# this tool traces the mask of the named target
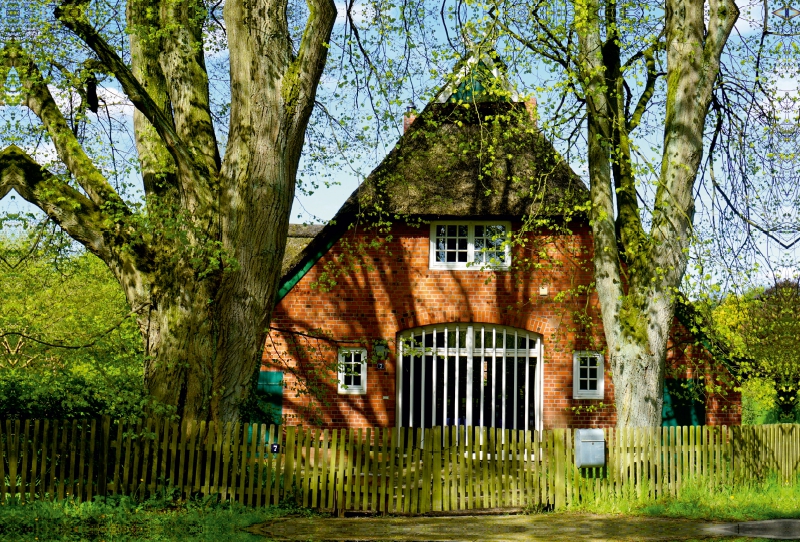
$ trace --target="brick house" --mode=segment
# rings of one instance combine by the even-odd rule
[[[487,81],[469,75],[446,88],[415,118],[406,118],[407,128],[394,149],[344,204],[331,223],[323,227],[293,227],[259,382],[276,416],[287,423],[334,427],[481,425],[521,429],[614,426],[614,391],[606,361],[598,299],[592,288],[592,231],[579,206],[588,199],[588,189],[536,128],[533,108],[510,94],[494,91]],[[706,395],[704,402],[681,401],[680,394],[694,382],[718,376],[707,352],[677,319],[669,352],[665,424],[740,424],[738,394]],[[485,71],[496,71],[489,58],[477,63]]]

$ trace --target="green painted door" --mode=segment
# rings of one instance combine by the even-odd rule
[[[257,394],[259,413],[261,423],[272,424],[278,425],[282,423],[282,402],[284,386],[283,385],[283,371],[260,371],[257,389]]]

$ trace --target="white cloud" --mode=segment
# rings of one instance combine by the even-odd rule
[[[101,107],[108,107],[110,116],[119,118],[121,116],[132,117],[134,111],[134,107],[132,103],[124,93],[116,88],[101,85],[97,87],[97,96]],[[63,90],[51,85],[49,89],[57,105],[62,112],[67,115],[71,108],[76,111],[81,105],[81,97],[77,92],[70,90]]]

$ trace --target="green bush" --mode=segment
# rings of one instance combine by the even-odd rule
[[[0,418],[88,418],[104,415],[119,418],[140,414],[145,400],[142,382],[143,342],[136,320],[119,285],[107,267],[94,255],[75,249],[56,233],[43,227],[17,230],[16,236],[3,232],[0,240],[0,336]]]

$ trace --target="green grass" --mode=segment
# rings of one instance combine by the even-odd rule
[[[595,513],[640,515],[731,522],[787,518],[800,518],[800,479],[792,481],[779,479],[775,474],[758,483],[745,485],[724,485],[713,490],[708,480],[702,477],[685,481],[678,497],[667,497],[654,501],[642,501],[635,498],[621,498],[595,503],[581,503],[571,506],[568,510]]]
[[[250,525],[292,515],[312,515],[310,511],[296,507],[291,504],[255,509],[229,503],[223,503],[211,498],[180,503],[167,494],[163,494],[140,503],[129,497],[117,497],[81,503],[65,501],[55,503],[43,501],[23,504],[13,502],[0,506],[0,541],[34,542],[52,540],[69,542],[88,541],[178,541],[250,542],[261,539],[244,531]]]

